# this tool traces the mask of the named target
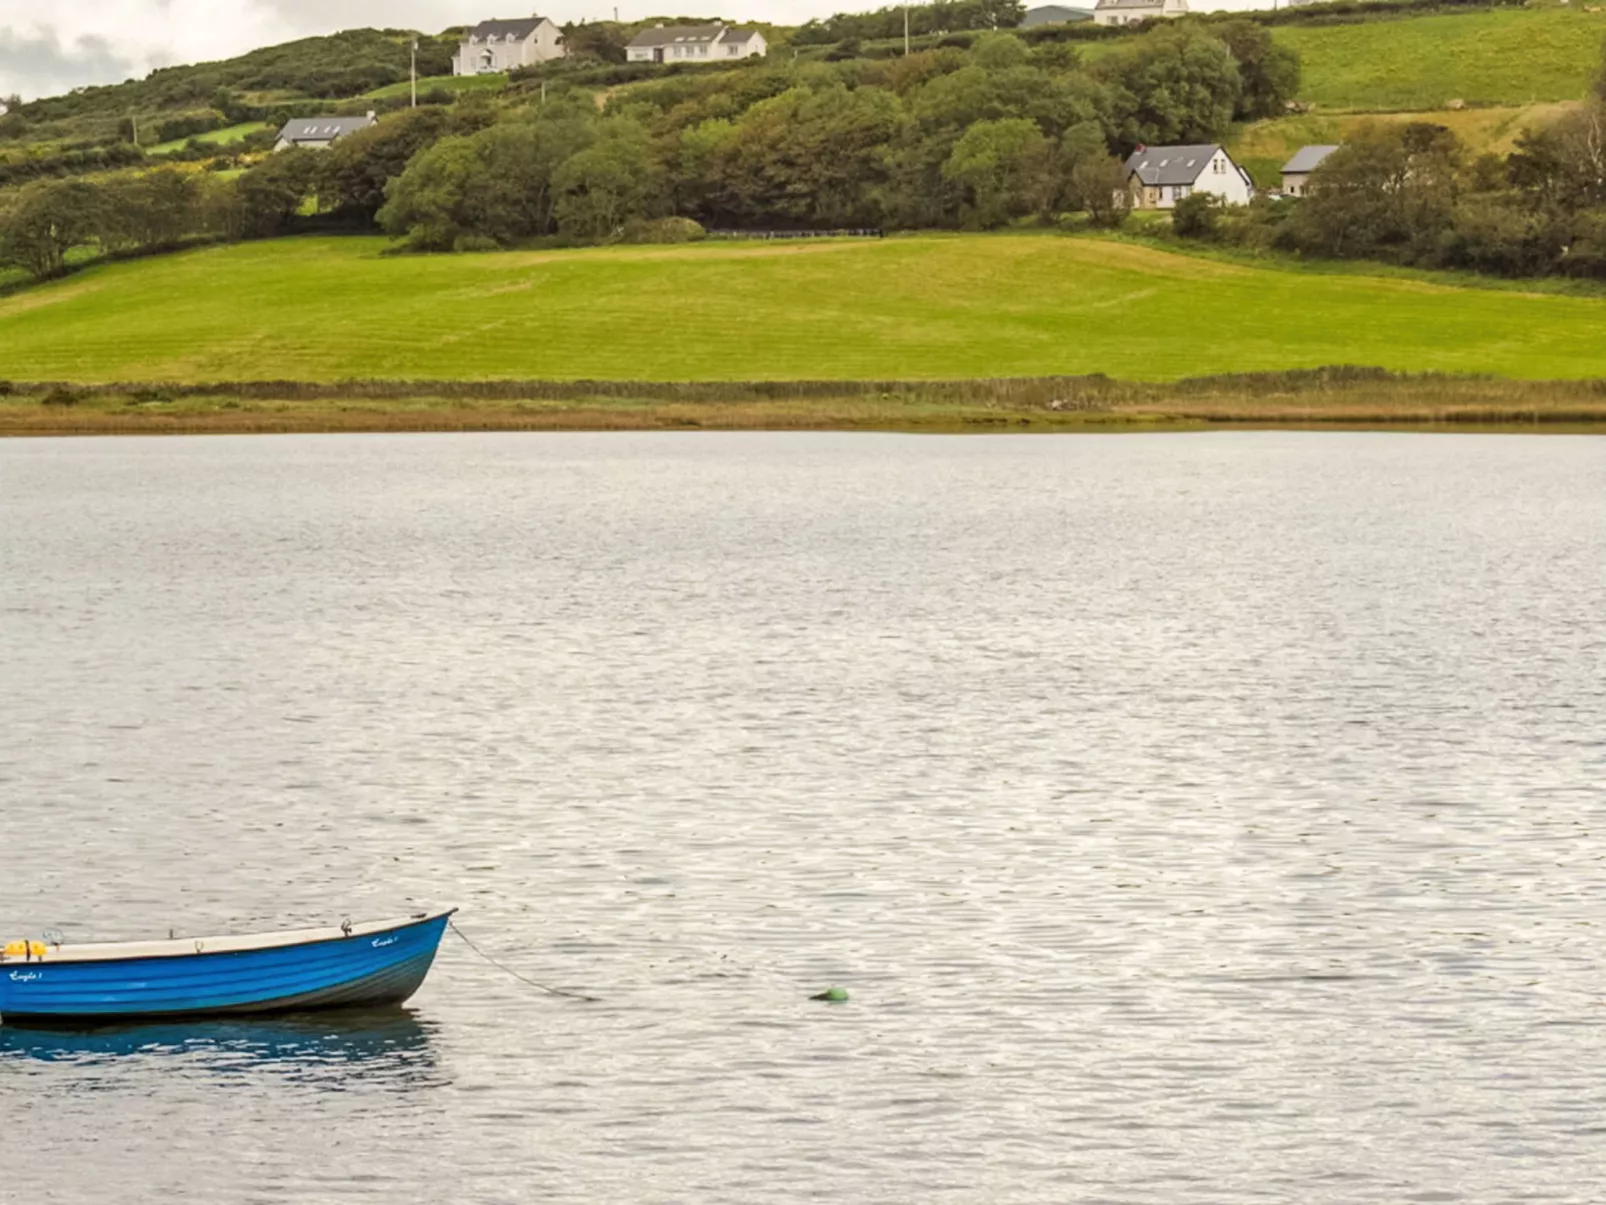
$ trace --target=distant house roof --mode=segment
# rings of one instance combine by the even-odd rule
[[[1300,174],[1308,173],[1316,169],[1329,156],[1339,148],[1335,145],[1308,145],[1301,148],[1281,169],[1283,173]]]
[[[1032,28],[1045,25],[1070,23],[1091,20],[1094,12],[1091,8],[1070,7],[1059,5],[1047,5],[1028,9],[1019,24],[1019,28]]]
[[[493,37],[504,40],[510,37],[516,41],[522,41],[530,37],[546,19],[539,16],[523,19],[502,20],[498,19],[483,21],[471,30],[469,36],[473,40],[484,41]]]
[[[750,28],[746,27],[732,26],[726,27],[723,41],[747,41],[757,36],[761,36],[761,31],[755,27]]]
[[[647,48],[675,44],[711,43],[717,40],[727,27],[721,24],[691,26],[666,26],[660,25],[640,31],[627,46],[638,48]]]
[[[1127,176],[1136,174],[1145,186],[1154,187],[1193,184],[1216,153],[1222,149],[1218,143],[1193,145],[1165,146],[1144,148],[1133,153],[1126,162]]]
[[[1113,9],[1128,10],[1163,10],[1165,6],[1165,0],[1097,0],[1095,9],[1107,11]],[[1187,10],[1184,4],[1183,11]]]
[[[330,142],[375,124],[375,118],[371,115],[356,117],[324,116],[289,120],[279,133],[279,139],[291,143],[314,142]]]

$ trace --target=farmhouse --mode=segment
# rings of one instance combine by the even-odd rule
[[[1097,0],[1094,12],[1094,22],[1099,25],[1127,25],[1149,20],[1177,18],[1188,14],[1187,0]]]
[[[550,19],[537,16],[525,19],[483,21],[467,34],[453,60],[453,75],[460,76],[501,73],[566,56],[567,50],[562,32]]]
[[[1076,23],[1093,19],[1094,11],[1089,8],[1070,7],[1059,5],[1046,5],[1027,9],[1018,27],[1024,29],[1036,28],[1041,26]]]
[[[1339,148],[1335,145],[1308,145],[1301,148],[1281,169],[1282,190],[1285,195],[1296,197],[1306,195],[1308,191],[1310,174]]]
[[[1214,144],[1138,148],[1126,161],[1125,168],[1128,191],[1133,209],[1171,209],[1177,201],[1195,192],[1206,192],[1219,196],[1227,204],[1247,204],[1254,195],[1253,185],[1246,171],[1234,162],[1222,146]]]
[[[642,31],[627,45],[627,61],[661,63],[684,62],[704,62],[766,56],[767,42],[758,30],[715,24],[692,26],[666,26],[659,24]]]
[[[326,149],[342,137],[375,124],[376,114],[372,110],[364,117],[322,116],[288,121],[279,133],[275,151],[281,151],[294,146],[312,149]]]

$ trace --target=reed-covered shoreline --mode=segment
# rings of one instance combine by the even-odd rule
[[[1404,375],[1353,366],[1302,371],[1202,377],[1167,383],[1121,382],[1102,376],[946,381],[752,381],[748,382],[420,381],[128,383],[79,386],[61,382],[0,382],[0,436],[514,430],[750,430],[1059,431],[1217,425],[1288,426],[1606,429],[1606,380],[1530,381],[1432,374]]]

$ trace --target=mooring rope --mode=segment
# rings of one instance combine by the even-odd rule
[[[536,981],[508,967],[487,953],[462,932],[453,919],[449,919],[448,924],[451,929],[472,950],[488,963],[519,981],[552,995],[588,1002],[600,1002],[597,997],[555,988]]]

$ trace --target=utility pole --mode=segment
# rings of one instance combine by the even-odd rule
[[[904,27],[904,53],[907,58],[910,52],[910,27],[909,8],[906,2],[903,7]]]
[[[418,41],[415,37],[412,43],[411,68],[411,107],[416,108],[418,103],[417,96],[417,63]]]

